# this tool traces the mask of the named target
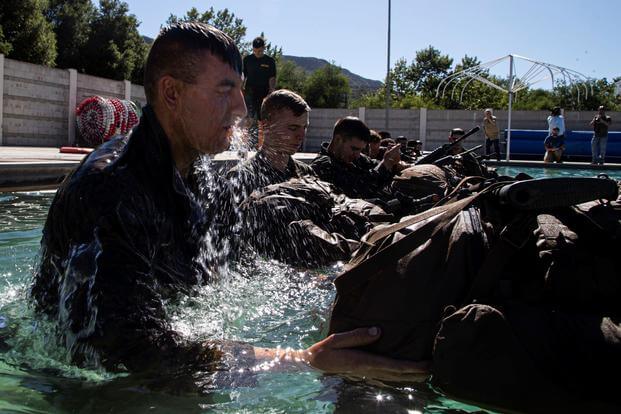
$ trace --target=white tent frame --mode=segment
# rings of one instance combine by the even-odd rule
[[[585,100],[589,94],[593,94],[590,78],[576,71],[548,63],[513,54],[512,54],[453,73],[442,80],[436,89],[436,97],[445,96],[448,88],[452,84],[451,98],[454,99],[456,90],[461,86],[459,101],[463,100],[464,90],[475,80],[509,94],[506,152],[506,160],[510,161],[510,150],[512,107],[514,96],[517,92],[545,80],[550,79],[553,89],[555,85],[555,79],[561,79],[566,84],[576,89],[578,102],[581,96],[581,85],[584,89]],[[508,87],[502,86],[483,76],[493,67],[508,60],[509,64],[509,70]],[[516,59],[529,63],[530,67],[522,76],[518,77],[515,64]],[[460,82],[467,79],[465,83]]]

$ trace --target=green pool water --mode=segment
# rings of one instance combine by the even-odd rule
[[[346,413],[453,413],[480,412],[481,408],[452,400],[435,391],[427,384],[407,387],[355,381],[337,376],[326,376],[313,371],[301,372],[258,372],[233,386],[222,386],[207,394],[155,391],[139,380],[104,372],[80,369],[70,364],[64,350],[55,344],[54,337],[44,323],[34,316],[28,304],[27,293],[36,259],[43,224],[54,193],[0,193],[0,413]],[[174,327],[184,334],[221,339],[237,340],[260,346],[305,347],[324,337],[329,307],[334,297],[334,289],[328,279],[339,271],[339,267],[312,271],[305,271],[269,261],[258,260],[241,268],[234,267],[217,283],[205,287],[199,296],[190,299],[174,313]]]
[[[568,177],[596,177],[601,174],[604,174],[613,179],[621,180],[621,169],[613,170],[578,169],[550,168],[518,167],[497,167],[496,169],[498,173],[503,175],[514,176],[519,172],[523,172],[537,178]]]

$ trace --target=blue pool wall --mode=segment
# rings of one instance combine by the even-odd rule
[[[511,129],[510,159],[542,159],[544,154],[543,142],[548,134],[548,130],[543,130]],[[593,136],[593,131],[567,130],[565,134],[565,142],[566,150],[564,154],[565,159],[569,161],[591,161],[591,140]],[[621,163],[621,132],[617,131],[609,132],[606,153],[606,162],[612,162]],[[507,130],[504,131],[505,143],[504,147],[506,151],[506,142]]]

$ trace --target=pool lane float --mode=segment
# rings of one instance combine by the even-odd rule
[[[63,146],[64,147],[60,147],[59,151],[60,153],[75,154],[88,154],[90,153],[95,149],[91,148],[79,147],[75,147]]]
[[[96,146],[107,141],[114,136],[120,134],[126,135],[139,121],[137,106],[131,101],[114,98],[106,98],[99,96],[93,96],[85,99],[80,103],[76,109],[76,118],[77,128],[80,139],[89,145]]]

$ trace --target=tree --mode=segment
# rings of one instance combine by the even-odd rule
[[[0,5],[0,26],[2,30],[2,37],[0,37],[0,48],[7,52],[7,57],[32,63],[50,66],[54,66],[56,57],[56,39],[51,25],[46,19],[44,14],[47,9],[48,3],[44,0],[1,0]]]
[[[147,46],[138,31],[138,22],[135,16],[128,13],[128,8],[127,4],[118,0],[100,0],[100,6],[96,13],[91,26],[92,32],[86,44],[84,55],[84,64],[86,72],[93,75],[119,80],[128,79],[138,83],[142,83],[141,75],[147,52]]]
[[[392,100],[399,100],[404,97],[415,93],[414,86],[411,80],[412,76],[411,72],[411,68],[407,63],[406,58],[400,58],[390,71],[391,93]]]
[[[440,51],[431,46],[427,48],[416,52],[416,58],[410,69],[410,79],[413,85],[413,89],[418,93],[427,98],[435,98],[437,87],[443,78],[449,74],[453,61],[448,55],[441,55]]]
[[[288,60],[281,59],[277,61],[277,83],[276,85],[277,89],[287,89],[303,95],[304,93],[305,84],[308,78],[304,70],[293,62]]]
[[[184,16],[180,17],[171,14],[165,23],[169,25],[180,22],[196,21],[209,24],[223,31],[231,37],[242,52],[250,50],[250,43],[244,40],[246,33],[246,28],[243,23],[243,19],[237,17],[226,8],[222,10],[215,11],[212,6],[205,12],[201,13],[193,6]]]
[[[573,85],[569,85],[563,82],[559,82],[554,89],[554,97],[557,103],[556,105],[567,109],[578,110],[596,110],[601,105],[610,110],[617,110],[621,109],[621,100],[614,94],[614,82],[608,82],[606,78],[595,80],[594,81],[577,83]],[[585,88],[588,93],[585,93]]]
[[[5,39],[3,30],[1,24],[0,27],[0,53],[7,55],[11,52],[12,48],[12,45]]]
[[[312,73],[307,80],[304,90],[304,95],[308,104],[312,107],[323,108],[343,108],[347,107],[348,97],[350,92],[349,81],[346,76],[341,73],[341,69],[333,64],[328,64]]]
[[[95,16],[96,10],[90,0],[51,0],[49,8],[47,12],[47,17],[50,22],[56,35],[58,54],[56,60],[56,66],[63,68],[74,68],[81,72],[85,71],[87,62],[85,61],[84,56],[86,45],[91,34],[91,24]]]

